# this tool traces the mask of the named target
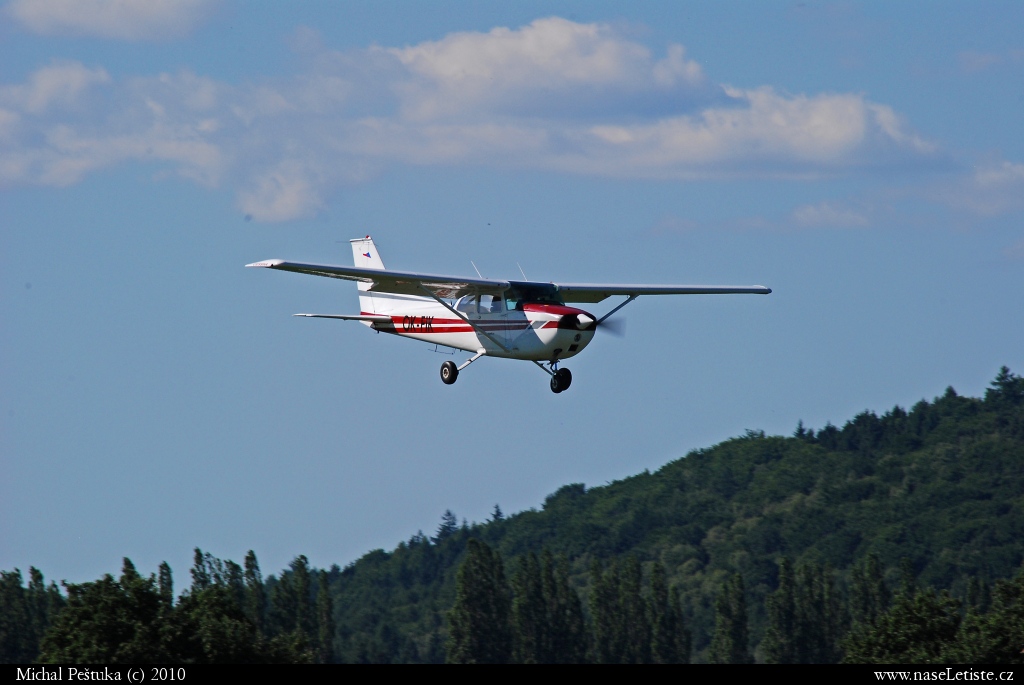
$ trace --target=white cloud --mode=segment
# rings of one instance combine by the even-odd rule
[[[211,136],[219,127],[216,119],[209,116],[212,82],[189,74],[140,79],[116,85],[103,69],[90,69],[78,63],[62,63],[39,69],[28,78],[25,84],[0,87],[0,124],[0,182],[23,182],[62,186],[78,182],[86,173],[128,161],[154,161],[172,164],[178,174],[209,186],[217,185],[226,167],[226,157]],[[105,86],[94,94],[95,86]]]
[[[160,40],[185,34],[203,19],[215,0],[13,0],[4,8],[5,13],[33,32],[48,35],[78,35],[134,41],[155,39]]]
[[[323,205],[322,201],[309,177],[306,165],[296,160],[285,160],[278,167],[258,177],[253,187],[241,192],[238,198],[239,207],[245,213],[263,221],[283,221],[310,215]]]
[[[104,69],[89,69],[77,62],[63,62],[39,69],[31,75],[26,85],[0,87],[0,102],[33,114],[39,114],[54,106],[74,106],[85,92],[93,86],[109,84],[112,80]]]
[[[462,33],[404,48],[374,47],[342,54],[324,49],[314,32],[302,31],[294,38],[309,66],[303,73],[249,85],[231,85],[185,71],[114,81],[104,70],[67,62],[40,68],[23,83],[0,87],[0,182],[67,185],[93,170],[129,161],[150,161],[211,187],[224,183],[236,190],[239,207],[256,219],[282,221],[315,213],[332,187],[362,180],[389,164],[464,165],[512,169],[537,169],[608,177],[682,179],[753,177],[811,178],[934,159],[938,150],[909,130],[892,109],[854,93],[784,94],[770,87],[739,89],[711,84],[679,45],[670,45],[661,57],[606,25],[547,18],[517,29],[500,28],[484,33]],[[852,222],[851,216],[828,216],[818,207],[818,221]]]
[[[936,199],[950,206],[984,216],[995,216],[1024,209],[1024,164],[1004,161],[991,161],[977,165],[972,174],[957,183],[941,187],[936,194]]]
[[[670,45],[666,58],[657,61],[645,46],[621,38],[606,24],[581,24],[557,17],[539,19],[519,29],[496,28],[487,33],[469,32],[451,34],[441,40],[403,48],[378,49],[396,58],[407,69],[407,77],[398,85],[407,115],[418,119],[465,114],[469,111],[578,112],[585,107],[605,107],[612,101],[654,93],[681,95],[703,93],[705,82],[700,65],[686,58],[682,45]]]

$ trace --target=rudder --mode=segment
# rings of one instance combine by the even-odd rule
[[[354,266],[362,268],[386,270],[371,236],[368,235],[364,238],[350,240],[353,252]],[[357,286],[360,293],[360,310],[366,314],[376,314],[372,293],[363,293],[370,288],[370,283],[358,281]]]

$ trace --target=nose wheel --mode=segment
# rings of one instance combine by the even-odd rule
[[[459,368],[451,361],[447,361],[442,364],[440,371],[441,380],[445,384],[450,385],[455,383],[459,374]]]
[[[572,380],[571,372],[567,368],[557,369],[551,376],[550,387],[553,393],[560,393],[566,390],[570,387]]]

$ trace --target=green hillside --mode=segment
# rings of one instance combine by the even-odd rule
[[[442,526],[435,540],[418,535],[389,552],[375,550],[344,569],[333,583],[339,654],[346,660],[444,659],[445,613],[455,601],[455,572],[470,536],[498,549],[511,569],[522,554],[547,549],[570,558],[574,585],[587,603],[590,563],[635,555],[647,569],[658,560],[666,567],[670,584],[682,591],[685,620],[692,633],[694,657],[701,659],[714,631],[715,597],[730,574],[740,573],[746,586],[752,648],[764,638],[766,597],[777,586],[778,560],[785,555],[795,564],[814,563],[836,569],[840,591],[847,587],[852,566],[873,552],[888,571],[889,586],[897,587],[900,562],[908,558],[919,583],[966,597],[971,579],[988,583],[1012,576],[1024,559],[1024,380],[1003,369],[983,399],[958,396],[952,388],[931,402],[921,401],[908,410],[896,407],[880,416],[866,411],[839,428],[829,425],[817,431],[798,427],[793,437],[766,436],[757,431],[690,454],[659,469],[596,488],[568,484],[546,498],[542,508],[468,527]]]
[[[880,414],[864,411],[841,427],[798,428],[790,438],[752,432],[670,462],[658,469],[595,488],[570,483],[546,498],[541,508],[504,517],[497,508],[488,523],[466,525],[448,511],[432,536],[419,533],[390,551],[374,550],[346,567],[318,571],[299,555],[286,571],[264,578],[251,551],[243,566],[196,551],[191,585],[175,599],[170,567],[145,579],[126,558],[121,577],[68,586],[66,597],[34,568],[25,587],[20,570],[0,572],[0,662],[40,661],[270,661],[436,662],[473,659],[476,649],[518,660],[563,658],[555,644],[570,644],[575,658],[608,661],[740,661],[917,660],[1019,660],[1024,639],[1024,459],[1024,379],[1003,368],[983,398],[960,397],[951,387],[940,397]],[[490,626],[499,636],[483,647],[467,643],[478,625]],[[553,615],[566,626],[560,635],[543,633]]]

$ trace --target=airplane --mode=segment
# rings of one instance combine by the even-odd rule
[[[448,386],[455,383],[461,371],[483,356],[531,361],[550,376],[550,389],[557,394],[569,388],[573,375],[559,363],[580,353],[592,341],[597,330],[610,324],[609,317],[640,296],[698,294],[770,294],[772,290],[762,285],[744,286],[544,283],[525,280],[521,281],[470,278],[386,270],[371,236],[351,240],[355,266],[310,264],[271,259],[245,265],[251,268],[265,268],[356,281],[360,306],[359,315],[299,313],[293,316],[357,321],[377,331],[473,353],[461,366],[447,360],[440,366],[441,381]],[[601,317],[566,303],[598,303],[612,296],[625,296],[625,300]]]

